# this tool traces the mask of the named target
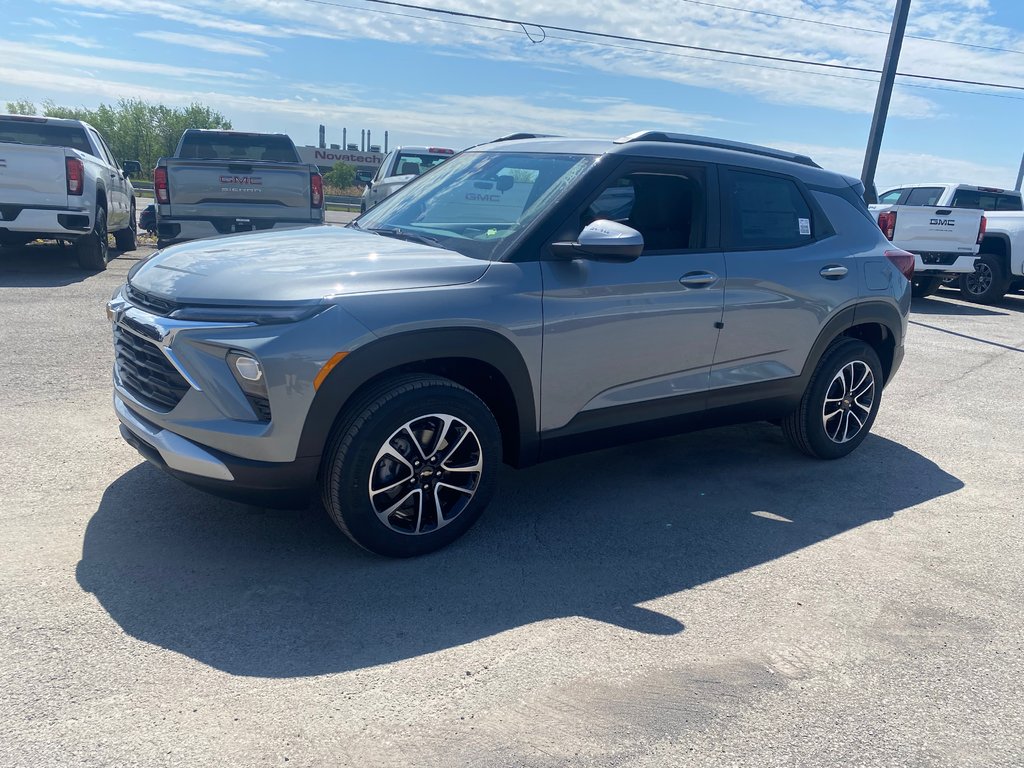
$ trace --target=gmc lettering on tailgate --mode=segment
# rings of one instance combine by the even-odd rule
[[[931,218],[929,223],[932,226],[955,227],[955,219],[949,219]]]

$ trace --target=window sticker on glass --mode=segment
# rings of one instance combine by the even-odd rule
[[[799,230],[799,234],[803,236],[809,236],[811,233],[810,219],[806,218],[798,218]]]

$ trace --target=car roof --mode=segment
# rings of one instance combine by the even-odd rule
[[[797,176],[807,182],[833,187],[853,185],[857,180],[821,168],[805,155],[762,146],[709,137],[651,131],[642,131],[617,139],[546,137],[492,142],[472,147],[466,151],[522,152],[597,155],[617,155],[666,159],[680,159],[737,166]]]
[[[74,127],[80,127],[84,125],[89,127],[93,127],[84,121],[75,119],[39,116],[12,115],[10,114],[0,114],[0,120],[8,120],[16,122],[37,123],[42,123]]]

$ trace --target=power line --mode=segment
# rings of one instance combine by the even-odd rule
[[[679,43],[607,33],[535,22],[463,12],[389,0],[364,0],[364,2],[456,17],[514,25],[521,27],[524,33],[532,39],[528,30],[529,27],[542,31],[546,37],[548,30],[614,40],[705,52],[783,63],[797,64],[821,68],[870,74],[882,74],[880,69],[828,63],[790,57],[775,56]],[[1024,86],[910,73],[897,73],[901,77],[1008,90],[1024,91]],[[304,2],[322,5],[351,8],[328,0],[304,0]]]
[[[888,35],[889,31],[842,24],[781,14],[715,3],[704,0],[680,0],[686,3],[731,11],[823,26],[834,28],[880,35]],[[903,37],[924,41],[971,48],[1024,55],[1024,51],[924,36],[907,34]]]

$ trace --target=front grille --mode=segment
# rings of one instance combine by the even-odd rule
[[[138,290],[129,284],[126,288],[125,295],[128,300],[131,304],[148,312],[161,316],[166,316],[179,307],[175,302],[157,297],[151,294]]]
[[[160,411],[170,411],[178,404],[190,387],[186,381],[156,345],[114,325],[115,365],[119,380],[126,389],[143,404]]]

